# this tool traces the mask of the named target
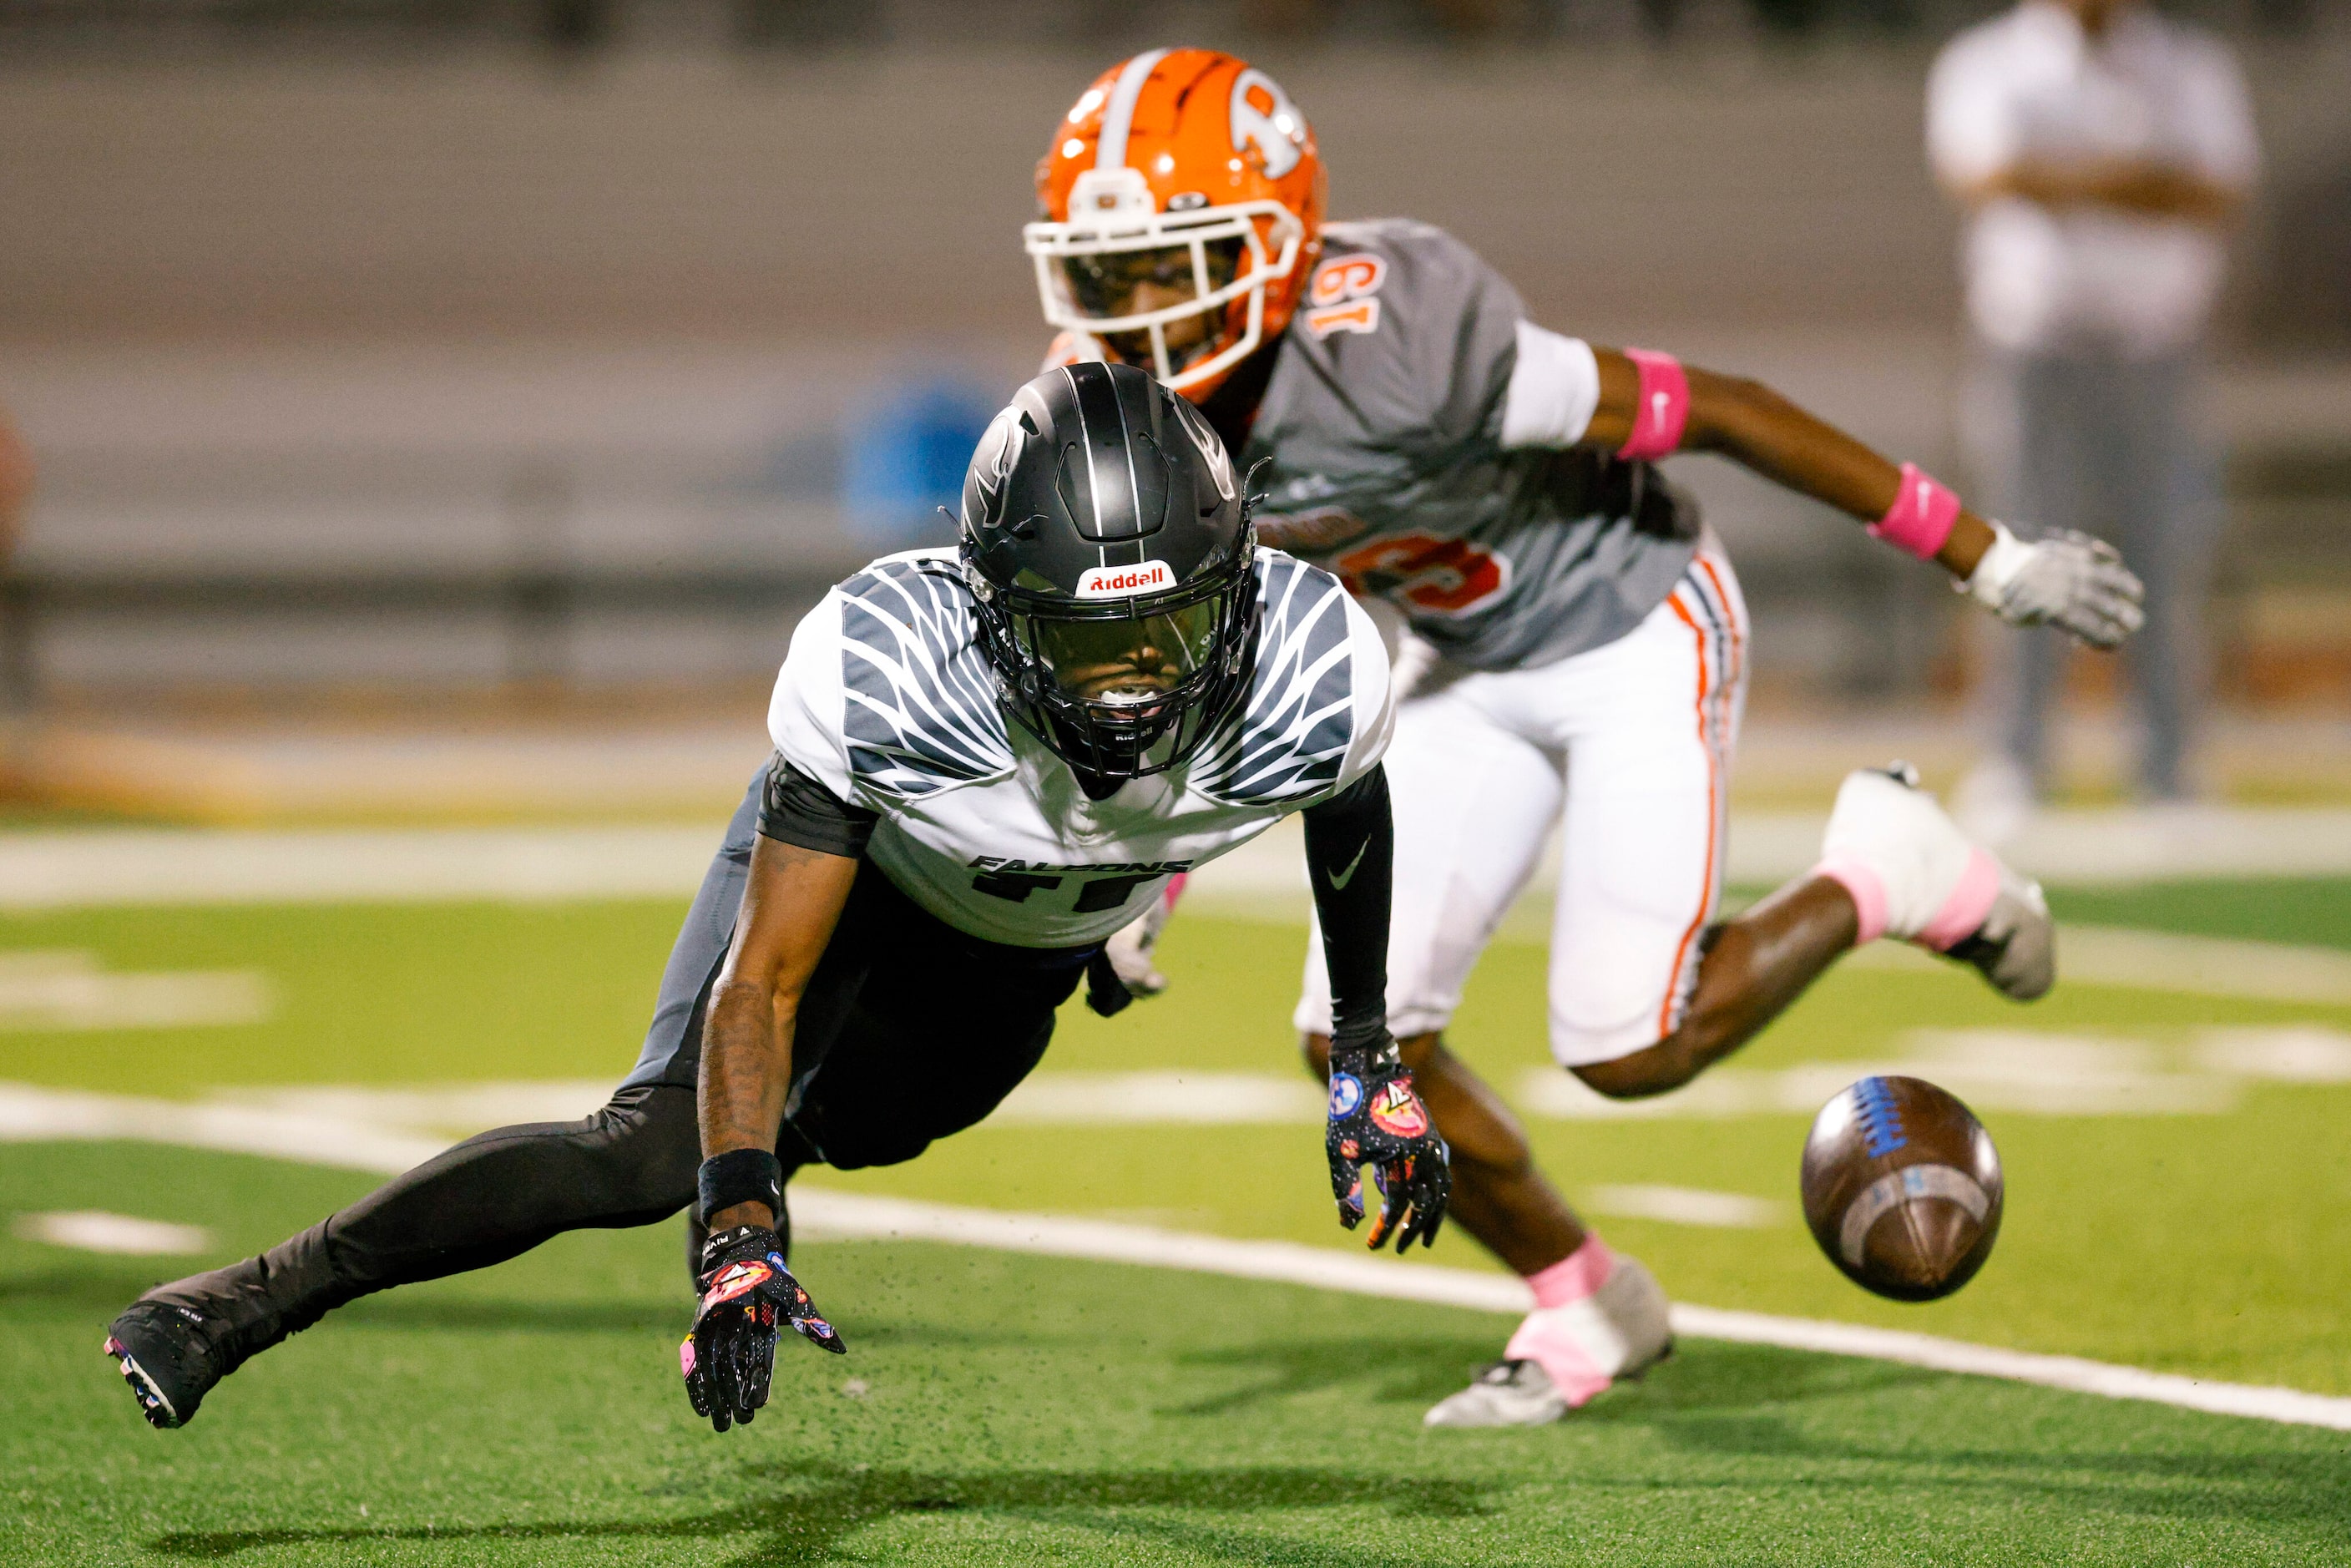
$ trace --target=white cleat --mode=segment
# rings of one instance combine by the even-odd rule
[[[1497,1361],[1483,1367],[1469,1386],[1434,1406],[1424,1415],[1424,1425],[1432,1427],[1485,1427],[1541,1426],[1560,1420],[1571,1407],[1540,1364],[1531,1358]]]
[[[1561,1418],[1569,1410],[1584,1405],[1616,1382],[1636,1378],[1672,1351],[1668,1300],[1652,1273],[1636,1260],[1619,1253],[1599,1289],[1583,1300],[1529,1313],[1506,1348],[1506,1359],[1486,1366],[1469,1386],[1433,1406],[1423,1417],[1426,1427],[1467,1427],[1544,1425]]]
[[[2019,1002],[2038,999],[2053,987],[2055,977],[2054,927],[2041,884],[2001,864],[1999,890],[1991,911],[1978,929],[1944,950],[1945,956],[1978,967],[1994,988]]]
[[[1823,841],[1822,866],[1854,892],[1865,937],[1884,935],[1914,943],[1979,968],[1994,987],[2015,1000],[2032,1000],[2047,992],[2054,979],[2054,929],[2041,888],[1969,840],[1904,762],[1885,768],[1856,770],[1842,785]]]

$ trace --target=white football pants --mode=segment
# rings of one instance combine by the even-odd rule
[[[1493,674],[1434,665],[1400,707],[1386,765],[1395,823],[1395,897],[1389,963],[1389,1028],[1400,1040],[1446,1027],[1481,951],[1533,872],[1554,821],[1562,823],[1564,847],[1550,953],[1550,1046],[1562,1067],[1611,1061],[1648,1047],[1675,1030],[1696,982],[1700,935],[1716,911],[1724,852],[1728,772],[1744,698],[1748,623],[1735,575],[1710,535],[1673,593],[1634,631],[1616,642],[1549,665]],[[1332,1024],[1320,929],[1311,934],[1297,1028],[1323,1034]]]

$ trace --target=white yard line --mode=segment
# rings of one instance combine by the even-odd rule
[[[456,829],[314,831],[99,829],[0,834],[0,909],[25,910],[77,906],[475,899],[533,900],[690,896],[721,837],[718,819],[701,825],[475,830]],[[2351,811],[2335,809],[2209,808],[2177,810],[2050,811],[2002,852],[2015,864],[2056,883],[2121,883],[2163,878],[2351,874]],[[1298,825],[1286,821],[1234,854],[1202,869],[1193,894],[1204,907],[1234,904],[1301,918],[1305,905]],[[1816,860],[1823,818],[1804,813],[1748,812],[1733,817],[1727,873],[1733,883],[1777,883]],[[1545,853],[1538,890],[1554,881],[1556,852]]]
[[[251,1026],[267,1021],[274,1006],[266,977],[255,970],[131,972],[106,969],[94,953],[69,949],[0,950],[0,1031],[61,1031]]]
[[[0,1083],[0,1142],[98,1141],[124,1140],[278,1157],[320,1166],[383,1174],[403,1171],[447,1148],[449,1140],[350,1119],[222,1103],[189,1103]]]
[[[1792,1215],[1788,1205],[1775,1200],[1740,1194],[1663,1185],[1604,1185],[1585,1191],[1581,1207],[1590,1213],[1615,1217],[1646,1218],[1672,1224],[1732,1228],[1769,1228],[1786,1223]]]
[[[794,1223],[803,1236],[921,1240],[1271,1281],[1348,1292],[1518,1315],[1531,1303],[1522,1281],[1489,1273],[1400,1262],[1287,1242],[1236,1239],[1098,1220],[996,1211],[866,1196],[804,1185],[793,1193]],[[1677,1304],[1672,1321],[1678,1334],[1880,1360],[2232,1416],[2351,1431],[2351,1399],[2284,1389],[2223,1383],[1867,1327]],[[141,1140],[279,1157],[360,1170],[399,1171],[441,1150],[442,1141],[299,1112],[177,1103],[0,1084],[0,1141]]]
[[[0,909],[21,911],[83,906],[465,901],[535,901],[691,896],[718,844],[723,823],[704,826],[580,829],[302,831],[110,830],[0,835]]]
[[[130,1217],[105,1211],[81,1210],[19,1214],[12,1229],[20,1238],[58,1247],[126,1256],[199,1255],[213,1247],[212,1234],[204,1228]]]
[[[848,1238],[915,1239],[1211,1273],[1514,1314],[1527,1312],[1532,1300],[1521,1281],[1492,1274],[1395,1262],[1286,1242],[1237,1240],[1109,1222],[983,1210],[803,1187],[793,1194],[794,1224],[802,1234]],[[2351,1400],[2282,1388],[2220,1383],[2074,1358],[2009,1350],[1892,1330],[1677,1304],[1672,1310],[1677,1334],[1879,1360],[2275,1422],[2351,1430]]]

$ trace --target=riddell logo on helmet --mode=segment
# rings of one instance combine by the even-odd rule
[[[1076,597],[1086,599],[1134,596],[1175,589],[1178,582],[1171,568],[1162,561],[1152,561],[1134,566],[1089,569],[1077,583]]]

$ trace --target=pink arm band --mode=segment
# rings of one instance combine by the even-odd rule
[[[1671,454],[1680,446],[1690,402],[1687,375],[1679,362],[1670,355],[1630,347],[1623,351],[1638,370],[1638,402],[1632,432],[1616,455],[1626,460],[1656,459]]]
[[[1946,541],[1962,508],[1958,496],[1913,465],[1902,465],[1897,497],[1884,517],[1866,530],[1871,535],[1923,559],[1933,559]]]

